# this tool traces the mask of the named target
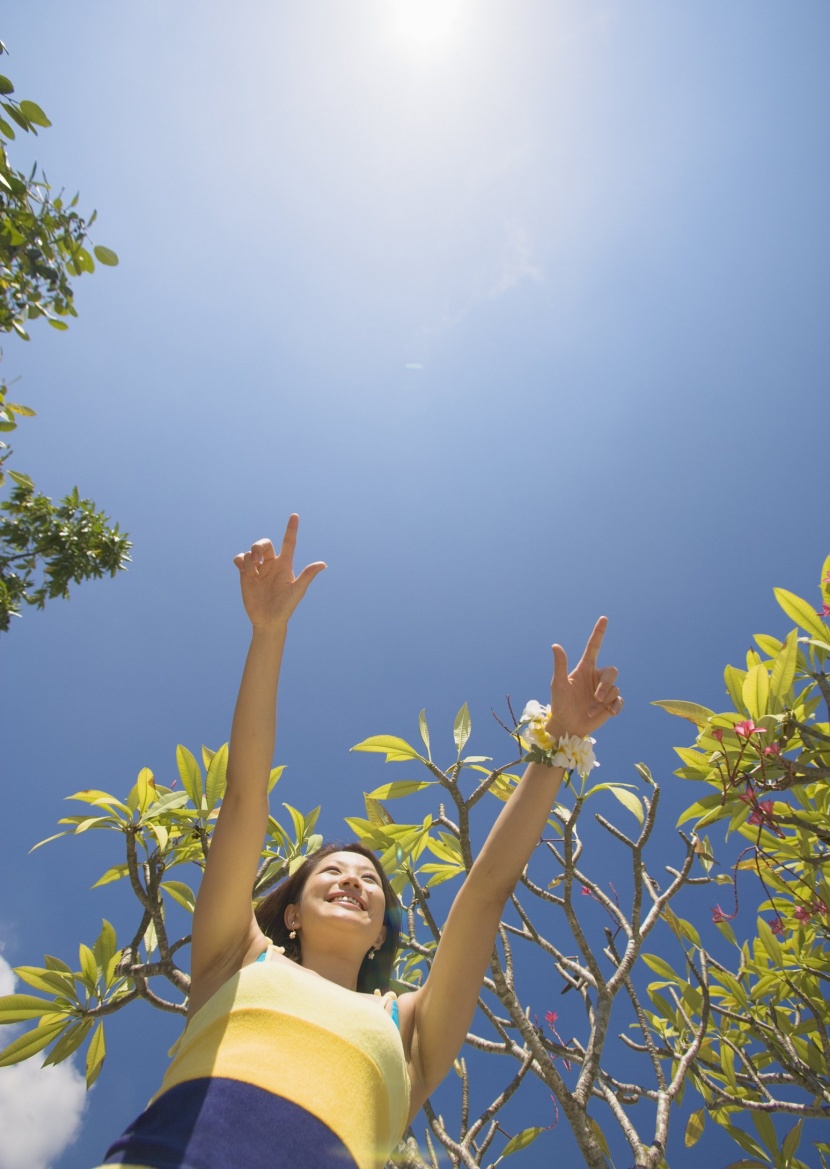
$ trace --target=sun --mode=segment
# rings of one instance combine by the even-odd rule
[[[429,58],[444,55],[457,41],[466,12],[467,0],[389,0],[391,15],[391,30],[394,40],[401,49],[416,55]]]

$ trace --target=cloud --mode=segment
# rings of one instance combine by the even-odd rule
[[[38,1056],[23,1063],[0,1069],[0,1169],[48,1169],[77,1137],[86,1104],[85,1079],[69,1061],[42,1069]],[[14,993],[16,979],[10,966],[0,954],[0,994]],[[0,1046],[6,1046],[20,1029],[5,1027]]]

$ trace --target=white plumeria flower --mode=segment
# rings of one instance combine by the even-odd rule
[[[526,705],[521,717],[522,737],[534,746],[538,746],[546,752],[553,747],[553,741],[546,729],[546,725],[550,717],[551,709],[550,704],[543,706],[536,700],[531,700]]]
[[[553,764],[572,770],[576,770],[581,777],[585,779],[593,768],[599,766],[593,751],[593,745],[596,740],[590,737],[582,738],[577,736],[563,735],[558,742],[556,752],[553,756]]]

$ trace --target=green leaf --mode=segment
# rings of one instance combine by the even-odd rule
[[[621,785],[615,784],[609,784],[608,789],[625,808],[634,814],[640,825],[644,824],[644,813],[643,806],[639,797]]]
[[[458,712],[454,721],[453,733],[455,743],[459,757],[469,737],[471,732],[471,720],[469,711],[466,701]]]
[[[770,696],[779,710],[787,705],[786,701],[794,681],[798,653],[797,630],[792,630],[786,639],[781,650],[774,659],[770,682]]]
[[[742,691],[743,682],[746,672],[730,665],[726,665],[724,672],[724,678],[727,690],[735,708],[740,713],[745,713]]]
[[[281,777],[285,769],[285,765],[280,765],[270,770],[267,790],[269,795]]]
[[[76,994],[74,976],[61,971],[28,966],[15,967],[15,972],[21,980],[35,989],[71,999],[76,999]]]
[[[686,1148],[691,1147],[696,1144],[703,1132],[705,1123],[705,1109],[702,1108],[690,1114],[685,1131],[684,1141]]]
[[[427,757],[431,760],[429,731],[424,708],[419,712],[419,732],[427,752]]]
[[[51,1042],[67,1026],[67,1018],[64,1016],[58,1020],[53,1020],[28,1031],[9,1044],[0,1054],[0,1067],[6,1067],[22,1061],[39,1052]]]
[[[814,608],[806,601],[794,594],[784,589],[776,588],[774,594],[779,604],[787,615],[812,636],[824,641],[830,639],[830,631],[823,621],[818,617]]]
[[[187,910],[192,913],[195,905],[195,896],[189,886],[182,882],[170,880],[161,883],[161,888],[170,894],[170,896]]]
[[[92,950],[83,943],[79,947],[79,958],[81,969],[84,979],[90,985],[90,990],[94,990],[97,984],[99,975],[96,960]]]
[[[769,695],[770,687],[768,669],[762,664],[756,664],[748,671],[742,685],[742,695],[743,701],[751,717],[756,720],[761,718],[768,713]]]
[[[787,1133],[782,1143],[782,1150],[784,1157],[785,1163],[789,1163],[797,1149],[800,1142],[803,1120],[799,1120]]]
[[[95,257],[100,263],[106,266],[117,266],[119,262],[118,255],[110,249],[101,245],[96,245],[93,249]]]
[[[657,955],[642,952],[641,955],[642,960],[648,967],[662,978],[667,980],[672,983],[677,983],[679,980],[678,976],[669,963]]]
[[[93,884],[92,888],[99,887],[120,879],[122,879],[128,875],[129,869],[127,864],[119,864],[109,869]]]
[[[156,797],[155,784],[153,773],[149,768],[145,767],[139,771],[136,782],[137,809],[142,816],[148,809]]]
[[[28,121],[40,127],[47,128],[53,125],[42,109],[36,103],[29,100],[24,100],[19,102],[19,110]]]
[[[14,92],[14,84],[6,77],[0,74],[0,95],[6,96]]]
[[[686,719],[695,725],[701,727],[705,726],[714,715],[714,712],[703,706],[692,702],[681,700],[660,700],[650,703],[665,710],[672,715]]]
[[[226,788],[226,781],[228,753],[228,744],[224,743],[215,753],[209,765],[205,782],[205,795],[209,812],[211,811],[224,796]]]
[[[182,745],[178,745],[176,749],[176,758],[179,775],[184,789],[191,801],[198,810],[201,806],[202,796],[202,776],[198,763],[190,751]]]
[[[41,999],[27,994],[13,994],[0,997],[0,1025],[24,1021],[53,1013],[55,1008],[53,1001]]]
[[[92,1020],[82,1019],[68,1026],[44,1061],[42,1066],[56,1065],[72,1055],[81,1044],[93,1026]]]
[[[378,799],[401,798],[422,790],[434,785],[435,781],[395,781],[380,786],[368,794],[372,798]]]
[[[546,1131],[545,1127],[536,1126],[527,1128],[516,1134],[507,1144],[501,1154],[501,1158],[511,1155],[526,1148],[535,1141],[542,1132]]]
[[[99,1022],[88,1047],[86,1062],[86,1083],[88,1089],[94,1083],[98,1076],[104,1063],[106,1052],[103,1021]]]
[[[371,737],[352,747],[351,751],[357,751],[381,753],[386,754],[386,762],[414,759],[422,762],[426,762],[412,746],[399,737],[386,735],[379,735]]]
[[[765,1112],[751,1111],[751,1117],[762,1142],[774,1156],[777,1152],[779,1147],[774,1125],[770,1116]]]

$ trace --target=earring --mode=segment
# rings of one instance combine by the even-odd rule
[[[296,929],[292,929],[289,934],[289,938],[292,940],[295,940],[297,936],[297,932]]]
[[[375,950],[373,947],[368,953],[367,958],[370,960],[374,960],[375,956]]]

